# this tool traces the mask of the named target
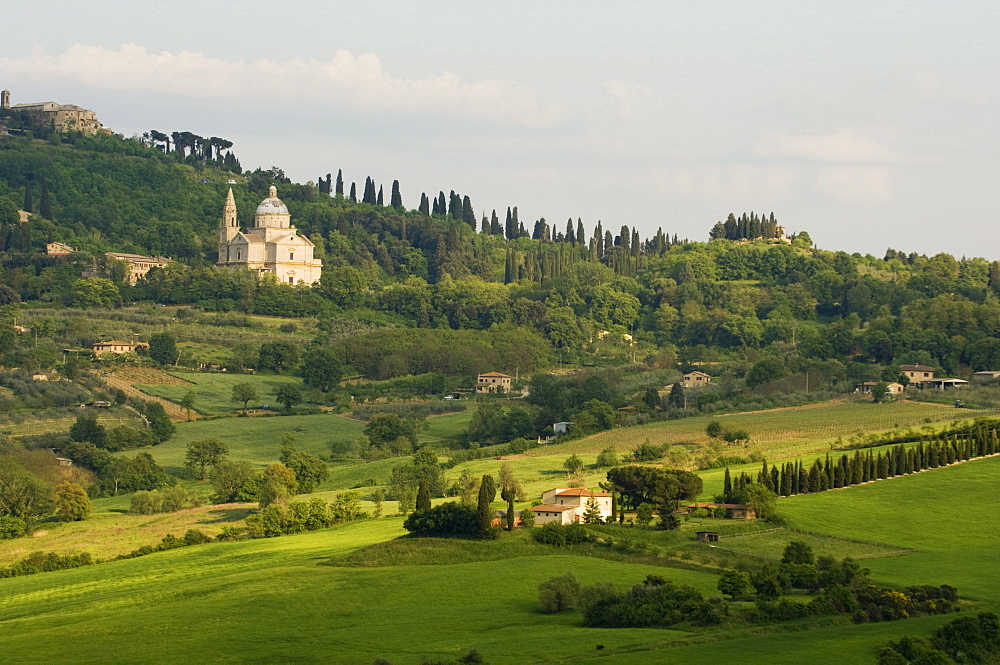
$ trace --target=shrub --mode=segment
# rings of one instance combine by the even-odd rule
[[[594,536],[578,524],[562,525],[555,522],[550,522],[537,529],[533,530],[531,534],[533,539],[540,544],[548,544],[558,546],[586,543],[594,541]]]
[[[404,528],[410,532],[420,535],[451,536],[475,536],[479,530],[479,526],[476,507],[453,501],[442,503],[427,510],[421,510],[410,514],[404,522]]]
[[[4,515],[0,517],[0,539],[11,539],[21,537],[25,535],[27,526],[24,520],[18,517],[11,515]]]
[[[551,578],[538,586],[539,595],[540,611],[544,613],[556,613],[572,609],[576,606],[577,597],[580,591],[580,586],[572,572]]]

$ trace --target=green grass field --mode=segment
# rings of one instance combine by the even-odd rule
[[[243,404],[232,401],[232,387],[237,384],[249,383],[255,387],[259,398],[251,401],[248,405],[252,410],[266,403],[278,408],[274,395],[276,389],[282,385],[291,383],[301,385],[301,380],[295,377],[278,375],[238,375],[218,373],[180,372],[170,373],[195,385],[137,385],[138,388],[148,393],[180,404],[185,394],[192,390],[197,393],[195,407],[198,412],[207,415],[232,412],[241,409]]]
[[[495,560],[425,565],[428,561],[369,567],[322,566],[318,564],[401,534],[399,518],[383,518],[301,535],[255,542],[212,544],[81,569],[0,581],[0,620],[7,627],[0,639],[5,658],[17,663],[170,663],[210,655],[212,663],[369,663],[379,656],[399,665],[417,664],[424,657],[456,657],[475,647],[494,664],[582,662],[598,657],[601,663],[810,663],[838,665],[869,665],[880,643],[904,634],[926,633],[952,617],[933,617],[866,626],[824,621],[808,624],[808,637],[793,624],[720,633],[661,630],[595,630],[579,626],[579,614],[541,615],[536,611],[536,585],[549,577],[572,569],[583,582],[612,581],[624,588],[652,572],[712,592],[716,577],[704,572],[661,568],[558,553]],[[908,555],[865,560],[878,580],[898,584],[952,584],[980,610],[1000,605],[1000,579],[992,573],[1000,562],[1000,534],[991,525],[1000,458],[991,458],[864,486],[782,500],[778,508],[795,525],[827,536],[814,537],[832,544],[855,538],[918,550]],[[777,546],[764,534],[731,540],[761,539],[755,547],[772,555]]]
[[[973,410],[960,410],[935,404],[906,401],[878,404],[862,399],[847,398],[835,401],[756,412],[694,417],[675,421],[657,422],[635,427],[614,429],[577,440],[529,451],[528,455],[543,455],[564,452],[586,452],[595,454],[613,444],[620,452],[631,451],[647,439],[653,444],[703,444],[710,441],[704,430],[713,417],[726,426],[745,428],[752,434],[749,450],[759,450],[769,459],[781,459],[830,450],[830,444],[840,437],[847,441],[851,436],[895,429],[913,428],[918,430],[928,422],[939,424],[957,419],[970,419],[983,413]],[[745,448],[735,448],[738,454],[745,454]]]
[[[293,432],[297,438],[296,444],[299,449],[315,455],[328,455],[330,443],[336,440],[353,440],[362,433],[365,423],[328,413],[300,416],[240,417],[178,423],[176,434],[168,441],[148,450],[157,462],[172,472],[178,471],[184,464],[185,449],[188,443],[194,440],[216,437],[228,445],[230,459],[245,460],[260,466],[277,461],[280,453],[280,438],[284,432]]]

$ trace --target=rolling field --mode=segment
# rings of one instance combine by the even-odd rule
[[[653,629],[601,630],[580,627],[578,612],[543,616],[536,611],[538,582],[572,569],[583,582],[612,581],[623,587],[658,573],[712,594],[716,578],[711,574],[554,553],[490,561],[338,567],[317,564],[401,534],[399,518],[382,518],[305,534],[260,541],[205,545],[74,570],[0,580],[0,618],[6,629],[0,639],[5,657],[17,663],[172,663],[182,659],[201,663],[206,653],[214,663],[370,663],[379,656],[399,665],[415,665],[424,657],[456,657],[475,647],[494,664],[570,662],[633,663],[745,663],[870,665],[881,642],[907,634],[924,634],[953,617],[943,616],[859,626],[828,620],[808,624],[808,637],[793,624],[699,633]],[[794,526],[809,529],[818,550],[834,545],[839,556],[851,538],[918,550],[907,555],[865,560],[877,580],[900,584],[953,584],[979,610],[1000,606],[1000,535],[991,523],[1000,458],[991,458],[854,488],[780,500],[779,509]],[[783,539],[797,539],[797,533],[763,534],[722,540],[772,557]]]
[[[170,374],[191,383],[193,385],[153,385],[135,384],[138,388],[148,393],[174,402],[179,404],[187,392],[193,390],[197,393],[195,410],[205,415],[231,413],[242,408],[242,403],[233,402],[231,398],[233,385],[244,383],[249,383],[255,387],[259,397],[248,404],[249,409],[258,408],[263,404],[277,405],[273,394],[279,386],[290,383],[301,385],[301,380],[295,377],[278,375],[239,375],[212,373],[183,372]]]
[[[527,455],[541,455],[576,452],[596,453],[613,444],[620,453],[632,450],[647,439],[654,444],[703,444],[709,441],[704,428],[714,419],[726,426],[745,428],[751,433],[750,450],[760,450],[770,461],[830,450],[830,444],[840,437],[846,442],[851,436],[888,430],[912,428],[918,430],[928,422],[938,424],[960,419],[970,419],[987,413],[969,409],[958,410],[940,405],[907,401],[879,404],[847,397],[843,400],[754,412],[695,417],[610,430],[577,440],[529,451]],[[745,454],[745,449],[736,447],[737,454]]]
[[[297,447],[308,453],[327,456],[330,443],[335,440],[353,440],[362,433],[364,422],[325,413],[316,415],[233,418],[177,423],[177,433],[167,442],[148,449],[157,462],[174,473],[184,466],[185,449],[188,443],[194,440],[216,437],[228,445],[230,459],[245,460],[262,467],[277,460],[280,452],[280,438],[283,432],[293,432],[297,437]]]

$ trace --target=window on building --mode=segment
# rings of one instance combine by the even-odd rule
[[[294,261],[294,252],[290,251],[289,254],[289,261]]]
[[[241,258],[241,252],[239,249],[237,252],[237,260],[240,260]]]
[[[291,275],[288,279],[289,284],[294,284],[294,277],[292,276]]]

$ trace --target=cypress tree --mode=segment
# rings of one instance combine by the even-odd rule
[[[778,468],[776,465],[772,465],[770,475],[770,481],[769,486],[776,494],[780,492],[782,487]]]
[[[733,487],[729,467],[726,465],[724,475],[724,489],[723,493],[725,498],[725,502],[731,502],[731,498],[733,495]]]
[[[509,240],[515,238],[516,230],[513,221],[511,208],[508,205],[505,224],[505,237]]]
[[[29,184],[25,184],[25,193],[24,197],[23,210],[30,213],[34,213],[33,207],[32,192]]]
[[[490,235],[490,226],[489,221],[484,214],[481,221],[480,233],[484,235]]]
[[[377,206],[384,206],[383,189],[380,183],[378,190],[376,201]],[[374,187],[374,182],[373,185]]]
[[[792,477],[795,472],[794,467],[790,462],[782,466],[781,481],[781,494],[784,496],[790,496],[793,492],[793,479]]]
[[[505,231],[501,226],[495,209],[493,209],[491,217],[490,228],[490,233],[493,235],[504,235]]]
[[[834,487],[834,470],[829,453],[826,453],[823,470],[826,477],[826,484],[824,489],[829,489]]]
[[[465,195],[462,200],[462,219],[475,230],[476,226],[476,219],[469,195]]]
[[[576,229],[576,239],[578,244],[582,246],[586,244],[587,240],[586,239],[585,230],[581,218],[578,218]]]
[[[813,492],[810,480],[810,474],[800,463],[799,470],[799,493],[806,494]]]
[[[356,188],[356,183],[352,182],[350,189],[349,199],[354,203],[357,203]]]
[[[429,200],[426,193],[421,193],[421,198],[419,207],[419,211],[426,216],[430,216],[430,207]]]
[[[438,214],[443,216],[447,214],[447,202],[443,191],[439,191],[438,202]]]
[[[398,180],[394,180],[392,185],[391,198],[391,203],[392,207],[397,208],[403,208],[403,203],[401,197]]]
[[[336,180],[336,194],[342,196],[344,192],[344,183],[342,175],[342,170],[338,169],[338,172]]]
[[[792,476],[792,494],[795,495],[802,493],[801,486],[801,461],[795,460]]]
[[[491,506],[496,494],[496,487],[493,477],[489,474],[484,474],[481,480],[477,508],[481,537],[487,537],[491,533],[492,527],[493,512]]]
[[[426,480],[422,479],[419,484],[418,490],[416,498],[415,509],[417,512],[431,509],[431,503],[429,487]]]
[[[39,210],[39,214],[46,220],[54,220],[50,195],[47,181],[43,180],[41,183],[41,193]]]

